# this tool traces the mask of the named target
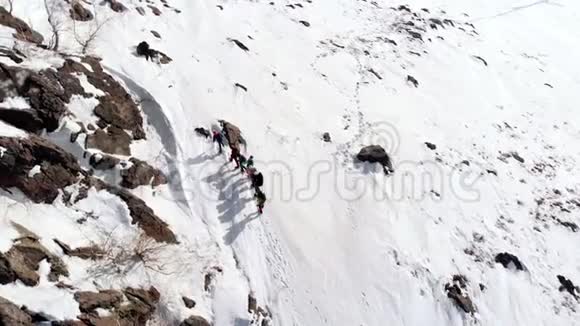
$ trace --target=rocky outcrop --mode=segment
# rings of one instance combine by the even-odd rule
[[[382,165],[386,174],[394,172],[390,156],[386,152],[384,148],[378,145],[371,145],[365,147],[360,150],[356,157],[359,161],[363,162],[378,163]]]
[[[123,170],[121,172],[122,179],[121,186],[128,188],[133,189],[139,186],[147,185],[151,184],[154,188],[159,185],[167,183],[167,179],[163,173],[159,170],[151,166],[147,163],[143,161],[139,160],[135,158],[131,158],[130,161],[133,165],[129,169]]]
[[[35,135],[31,135],[27,138],[0,137],[0,145],[7,150],[0,159],[0,186],[6,188],[15,187],[22,191],[28,198],[37,203],[52,203],[59,194],[59,190],[76,182],[81,171],[76,159],[59,147]],[[31,176],[28,172],[36,166],[40,167],[39,172]]]
[[[524,266],[520,261],[518,257],[512,254],[505,252],[504,253],[500,253],[495,256],[495,261],[496,263],[500,263],[504,268],[510,268],[512,265],[516,270],[521,271],[525,270]]]
[[[566,291],[576,299],[579,299],[580,289],[577,285],[576,287],[573,282],[565,277],[561,275],[557,275],[557,278],[561,285],[559,288],[559,292]]]
[[[32,29],[22,20],[13,16],[7,11],[4,7],[0,6],[0,24],[14,29],[16,32],[14,35],[15,38],[20,40],[38,44],[40,44],[43,42],[43,38],[41,34],[37,32]]]
[[[83,247],[73,248],[61,241],[57,239],[52,240],[62,249],[64,254],[68,256],[79,257],[77,258],[94,260],[102,258],[106,254],[102,249],[95,245]]]
[[[87,136],[85,146],[88,148],[95,148],[107,153],[129,156],[131,153],[130,146],[132,139],[130,135],[122,129],[114,126],[109,126],[106,131],[102,129],[97,129],[94,133]]]
[[[454,275],[452,281],[445,285],[445,290],[449,298],[460,308],[467,313],[475,313],[475,306],[470,298],[466,292],[467,285],[467,281],[464,276],[458,275]]]
[[[0,325],[13,326],[33,326],[32,318],[27,313],[22,310],[16,305],[10,301],[0,296]]]
[[[37,239],[25,237],[17,240],[10,250],[4,255],[0,253],[0,284],[7,284],[19,280],[27,286],[34,286],[38,284],[39,276],[37,272],[40,262],[45,259],[52,265],[48,276],[49,280],[53,282],[58,281],[59,276],[68,276],[68,271],[65,265],[60,258],[50,253],[45,247],[41,245]]]
[[[87,313],[92,312],[97,308],[108,309],[118,308],[123,300],[123,296],[121,292],[114,290],[102,290],[98,292],[84,291],[75,292],[74,298],[79,304],[79,308],[81,312]]]
[[[0,120],[1,120],[20,129],[33,133],[37,133],[44,129],[44,123],[38,115],[37,111],[30,109],[14,109],[0,108]]]
[[[145,233],[147,235],[160,242],[174,243],[178,243],[175,235],[164,221],[161,220],[145,202],[129,192],[121,188],[109,185],[98,179],[94,178],[87,178],[82,181],[88,187],[94,187],[98,190],[104,190],[119,197],[127,205],[132,219],[132,223],[138,225]]]
[[[89,10],[83,7],[81,3],[77,0],[73,0],[72,4],[71,5],[71,9],[69,10],[70,16],[73,20],[80,21],[84,22],[92,20],[94,18],[93,13]]]
[[[88,64],[91,68],[90,70],[82,64],[71,60],[66,61],[61,71],[72,73],[83,73],[91,85],[105,93],[105,95],[97,97],[100,103],[95,107],[94,112],[101,120],[100,124],[103,129],[109,125],[122,129],[131,131],[133,139],[145,139],[145,133],[143,127],[143,119],[140,111],[130,95],[121,84],[110,75],[106,73],[100,63],[99,59],[91,57],[83,57],[82,62]]]
[[[55,130],[59,125],[60,120],[66,112],[65,102],[71,99],[65,91],[65,88],[61,85],[56,73],[50,70],[46,70],[38,72],[18,67],[11,67],[0,63],[0,81],[4,84],[0,92],[0,101],[10,96],[20,96],[28,99],[31,108],[37,112],[33,113],[27,113],[28,117],[36,121],[28,121],[22,116],[24,113],[18,114],[14,112],[6,111],[0,117],[7,122],[25,130],[34,131],[41,129],[38,125],[42,120],[42,127],[47,129],[50,132]]]
[[[211,324],[204,318],[200,316],[190,316],[190,317],[184,320],[179,326],[211,326]]]

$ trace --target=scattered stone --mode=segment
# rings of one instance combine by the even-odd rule
[[[144,8],[142,7],[137,7],[135,8],[138,13],[142,16],[145,16],[146,14],[146,12]]]
[[[544,83],[544,85],[550,88],[554,88],[551,84],[547,83]]]
[[[496,176],[498,175],[497,171],[496,170],[488,169],[485,171],[489,174],[492,174]]]
[[[184,320],[179,326],[211,326],[211,324],[204,318],[200,316],[190,316],[190,317]]]
[[[152,36],[153,34],[156,38],[161,39],[161,36],[157,31],[151,30]]]
[[[148,6],[151,10],[154,15],[159,16],[163,13],[156,7],[152,5],[148,5]]]
[[[71,8],[69,11],[70,15],[73,20],[84,22],[92,20],[94,18],[93,13],[89,10],[83,7],[81,3],[78,1],[74,1],[71,6]]]
[[[15,51],[5,48],[0,48],[0,56],[7,57],[17,64],[19,64],[23,62],[23,60]]]
[[[106,309],[119,308],[120,305],[123,299],[123,296],[121,292],[114,290],[100,290],[99,292],[83,291],[76,292],[74,295],[74,299],[79,303],[79,308],[81,312],[88,313],[92,312],[98,308]]]
[[[302,20],[301,20],[298,22],[306,27],[310,27],[310,23],[306,21]]]
[[[245,44],[240,41],[236,39],[228,39],[235,44],[241,49],[244,51],[248,52],[249,50],[249,49]]]
[[[331,137],[329,132],[325,132],[324,134],[323,132],[322,138],[324,142],[331,142]]]
[[[0,296],[0,325],[13,326],[33,326],[32,317],[23,311],[16,305],[10,301]]]
[[[121,13],[127,10],[127,8],[120,2],[116,0],[105,0],[105,2],[107,2],[112,10],[118,13]]]
[[[135,158],[131,158],[129,161],[133,164],[129,169],[120,171],[122,177],[121,186],[127,188],[134,189],[139,186],[151,184],[154,187],[167,183],[167,179],[163,173],[159,170],[151,166],[147,163],[143,161],[139,160]]]
[[[386,153],[385,149],[378,145],[371,145],[365,147],[360,150],[356,157],[360,161],[364,162],[377,163],[381,164],[386,175],[394,172],[390,156]]]
[[[506,252],[502,253],[500,253],[495,256],[495,262],[503,265],[503,267],[508,269],[513,265],[516,270],[521,271],[525,270],[525,268],[518,258],[514,255]]]
[[[221,5],[220,5],[215,6],[221,10],[224,10],[224,7]]]
[[[429,142],[425,142],[425,145],[431,150],[436,150],[436,148],[437,148],[435,144]]]
[[[182,297],[182,301],[183,301],[185,306],[190,309],[194,308],[196,306],[196,302],[193,300],[184,296]]]
[[[414,77],[410,75],[408,75],[407,78],[407,82],[412,84],[416,87],[420,86],[419,85],[419,82]]]

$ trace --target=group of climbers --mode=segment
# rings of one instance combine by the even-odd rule
[[[254,165],[254,158],[251,154],[249,158],[247,158],[240,152],[240,144],[245,143],[238,128],[225,121],[220,120],[221,130],[213,130],[213,142],[218,143],[218,148],[220,155],[223,151],[224,137],[227,141],[231,151],[229,162],[235,161],[236,165],[236,168],[240,168],[241,173],[245,173],[250,178],[252,186],[254,190],[254,197],[256,201],[259,214],[263,214],[263,210],[266,200],[266,196],[261,189],[263,185],[263,174],[257,170]]]

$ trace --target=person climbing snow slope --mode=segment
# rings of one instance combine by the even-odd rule
[[[215,130],[213,133],[213,142],[217,142],[219,147],[219,151],[220,155],[222,153],[223,141],[223,137],[221,133],[219,131]]]

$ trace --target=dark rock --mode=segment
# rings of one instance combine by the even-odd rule
[[[557,275],[557,277],[561,285],[559,288],[559,292],[566,291],[569,293],[577,299],[578,299],[578,294],[580,291],[578,287],[574,285],[572,281],[561,275]]]
[[[425,142],[425,145],[431,150],[436,150],[436,145],[432,143],[428,142]]]
[[[34,286],[38,284],[39,276],[36,271],[38,270],[40,262],[45,259],[49,259],[52,255],[39,243],[37,239],[27,238],[20,238],[5,255],[5,259],[8,263],[7,265],[13,272],[16,278],[28,286]]]
[[[81,21],[83,22],[92,20],[94,18],[93,13],[89,10],[83,7],[81,3],[77,1],[74,1],[71,6],[71,8],[69,12],[72,19],[77,21]]]
[[[30,316],[23,311],[16,305],[10,301],[0,296],[0,325],[13,326],[33,326],[32,319]]]
[[[298,22],[306,27],[310,27],[311,26],[309,22],[302,20],[301,20]]]
[[[0,137],[0,145],[6,149],[5,153],[0,159],[0,186],[6,188],[15,187],[22,191],[28,198],[37,203],[52,203],[59,194],[59,190],[76,182],[80,169],[76,159],[70,154],[53,144],[35,135],[31,135],[27,138],[20,138]],[[36,165],[40,165],[40,172],[30,178],[27,173]]]
[[[495,262],[498,263],[502,264],[504,268],[510,268],[510,264],[514,266],[516,270],[522,271],[526,269],[525,268],[518,258],[514,255],[509,253],[503,252],[505,253],[500,253],[495,256]]]
[[[496,170],[488,169],[485,171],[489,174],[492,174],[496,176],[498,175],[497,171]]]
[[[257,312],[258,305],[257,304],[257,300],[253,292],[252,291],[249,295],[248,293],[248,313],[256,314]]]
[[[419,81],[418,83],[417,79],[410,75],[408,75],[407,78],[407,82],[412,84],[416,87],[420,86],[419,85]]]
[[[161,39],[161,35],[156,31],[152,30],[150,31],[156,38]]]
[[[448,297],[460,308],[465,312],[473,314],[476,310],[474,305],[472,301],[467,294],[463,291],[466,287],[467,283],[464,277],[457,275],[453,277],[453,281],[446,284],[445,289]]]
[[[116,12],[121,13],[127,10],[127,8],[120,2],[116,0],[105,0],[109,5],[112,10]]]
[[[521,163],[524,163],[525,161],[517,152],[513,152],[511,153],[510,153],[512,158],[513,157],[516,160]]]
[[[50,255],[48,258],[48,262],[50,263],[50,269],[49,273],[47,277],[50,282],[58,282],[60,277],[60,276],[67,277],[69,276],[69,272],[67,267],[60,257],[54,255]]]
[[[376,163],[380,163],[383,167],[386,174],[394,172],[390,156],[386,152],[381,146],[377,145],[371,145],[365,147],[360,150],[356,157],[360,161],[365,162]]]
[[[75,292],[74,298],[79,304],[79,308],[81,312],[88,313],[93,311],[98,308],[106,309],[117,308],[119,307],[123,299],[123,296],[121,292],[114,290],[102,290],[98,292],[84,291]]]
[[[17,64],[19,64],[23,62],[23,60],[15,51],[5,48],[0,48],[0,56],[7,57]]]
[[[551,84],[547,83],[544,83],[544,85],[550,88],[554,88]]]
[[[150,286],[149,290],[130,288],[125,289],[123,292],[130,302],[130,305],[125,305],[119,310],[118,315],[123,321],[129,325],[146,325],[148,321],[152,316],[160,299],[160,295],[156,288]]]
[[[184,296],[183,295],[182,299],[184,303],[185,306],[190,309],[194,308],[196,306],[196,302],[193,300]]]
[[[421,33],[408,29],[407,28],[407,32],[412,38],[421,40],[422,42],[423,40]]]
[[[184,320],[179,326],[211,326],[211,324],[204,318],[200,316],[190,316],[190,317]]]
[[[131,158],[130,161],[133,165],[129,169],[121,171],[122,180],[120,185],[126,188],[134,189],[139,186],[151,184],[154,187],[163,184],[167,183],[167,179],[163,173],[159,170],[151,166],[147,163],[143,161],[139,160],[135,158]]]
[[[123,129],[137,131],[134,126],[134,124],[142,124],[142,116],[132,100],[124,100],[120,101],[112,96],[99,97],[99,103],[94,110],[94,114],[110,125]],[[139,139],[134,136],[135,139]]]
[[[109,155],[99,154],[92,154],[89,160],[89,163],[94,169],[99,170],[106,170],[113,169],[116,165],[120,163],[120,159],[114,157]]]
[[[231,41],[235,44],[241,49],[247,52],[249,51],[249,49],[245,44],[240,41],[236,39],[230,39],[230,41]]]
[[[0,24],[14,29],[17,32],[14,34],[15,38],[24,41],[39,44],[43,43],[43,38],[41,34],[31,29],[25,22],[20,19],[13,16],[7,11],[4,7],[0,6]]]
[[[331,137],[329,132],[325,132],[324,134],[323,132],[322,138],[324,142],[331,142]]]
[[[148,5],[148,6],[151,10],[154,15],[159,16],[163,13],[156,7],[152,5]]]
[[[122,155],[128,156],[131,155],[130,146],[132,140],[131,136],[122,129],[110,125],[106,132],[102,129],[99,129],[92,134],[88,135],[86,142],[86,148],[96,148],[106,153]]]
[[[0,108],[0,120],[5,122],[20,129],[33,133],[37,133],[44,129],[44,123],[42,119],[40,119],[36,110],[28,109],[10,109]]]
[[[146,12],[144,8],[142,7],[137,7],[135,8],[138,13],[142,16],[145,16],[146,14]]]

